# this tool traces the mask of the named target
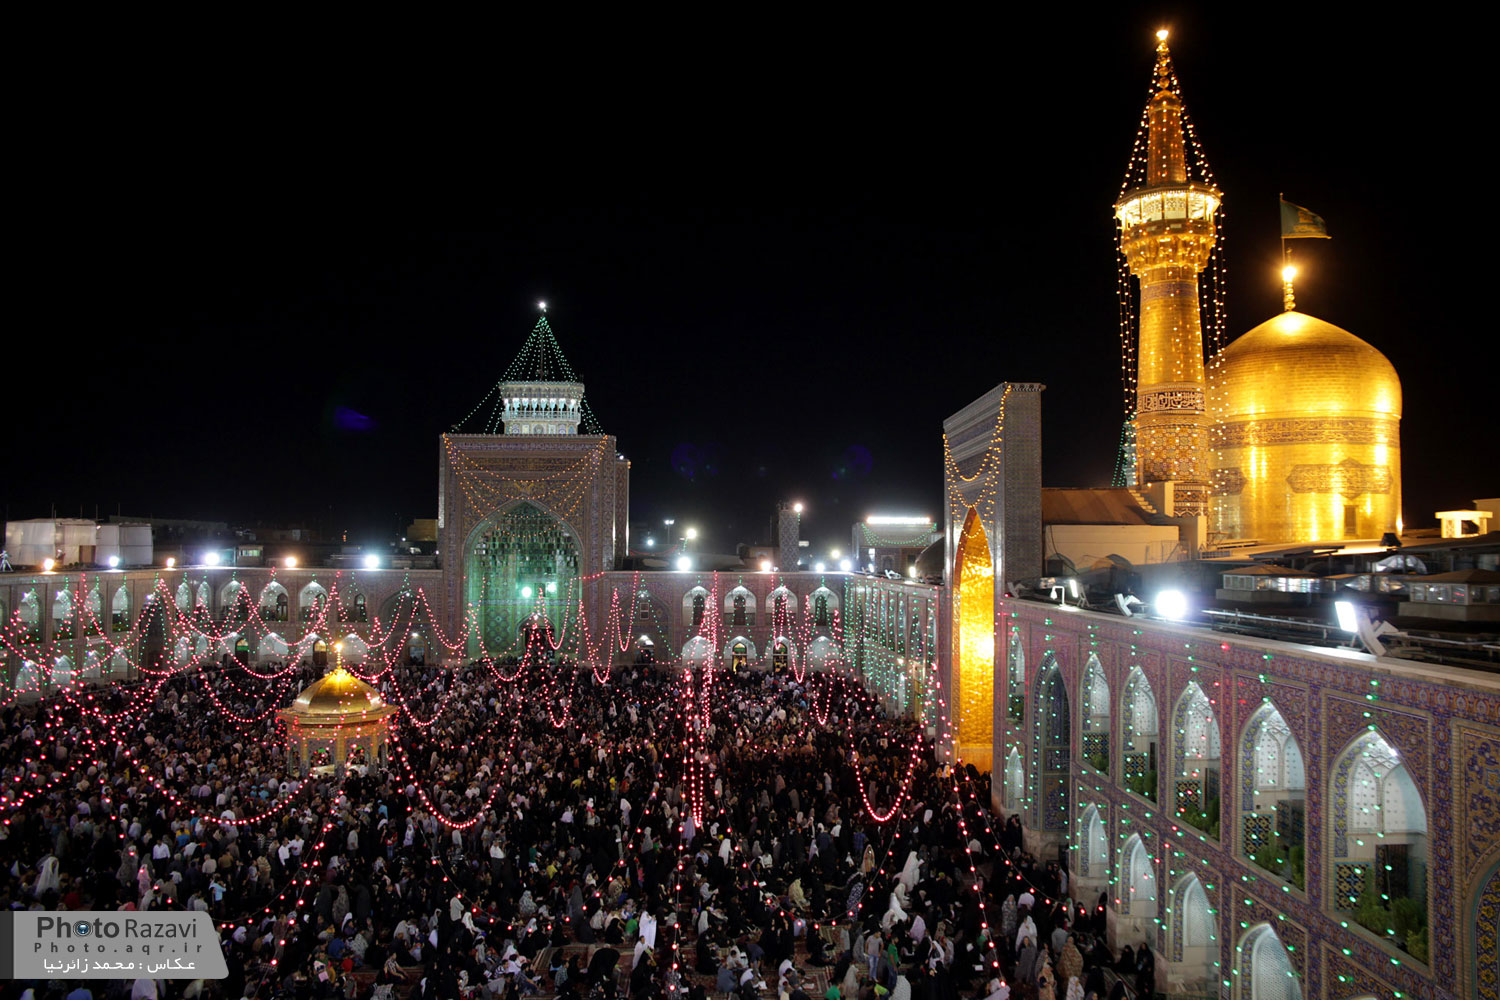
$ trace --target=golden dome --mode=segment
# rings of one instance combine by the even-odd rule
[[[1401,414],[1401,387],[1394,368],[1381,352],[1345,329],[1296,311],[1286,311],[1252,329],[1228,345],[1217,357],[1209,391],[1209,411],[1216,422],[1283,414],[1315,415],[1319,414],[1372,415],[1399,418]]]
[[[387,712],[388,708],[376,690],[340,666],[313,683],[300,693],[289,708],[290,713],[300,716],[350,716],[373,715]]]

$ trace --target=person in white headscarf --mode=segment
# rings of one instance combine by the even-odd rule
[[[909,890],[915,889],[920,881],[920,863],[916,851],[910,851],[899,877],[899,883]]]
[[[639,935],[641,940],[645,942],[646,946],[654,952],[656,947],[658,921],[653,912],[649,908],[643,910],[639,919]]]
[[[1037,929],[1035,923],[1029,913],[1020,924],[1016,934],[1015,945],[1017,952],[1021,949],[1023,942],[1028,938],[1034,941],[1037,939]]]
[[[889,932],[895,924],[908,919],[908,915],[904,907],[904,888],[899,882],[889,897],[888,909],[882,917],[881,926],[883,931]]]
[[[50,890],[55,892],[59,889],[60,881],[59,861],[57,857],[50,855],[42,860],[34,888],[34,894],[39,898]]]

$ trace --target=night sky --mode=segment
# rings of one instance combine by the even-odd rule
[[[1493,399],[1496,351],[1487,227],[1478,217],[1491,170],[1475,148],[1479,61],[1462,41],[1423,38],[1408,23],[1242,14],[1242,4],[1186,13],[1161,7],[964,22],[719,26],[693,46],[584,43],[495,57],[495,71],[442,71],[430,78],[388,65],[366,91],[344,79],[335,107],[300,106],[298,128],[281,133],[260,113],[234,155],[234,117],[257,100],[241,89],[213,121],[214,152],[172,163],[196,138],[165,117],[137,130],[117,94],[95,119],[132,150],[108,175],[109,191],[77,190],[27,218],[15,300],[33,319],[12,327],[11,412],[4,447],[6,517],[115,513],[313,525],[373,540],[437,510],[438,434],[470,412],[523,344],[540,299],[602,425],[632,461],[632,520],[696,524],[713,550],[762,540],[776,499],[805,500],[804,534],[825,545],[847,544],[849,524],[872,512],[941,513],[941,420],[1001,380],[1043,381],[1045,484],[1108,485],[1122,417],[1112,212],[1150,80],[1155,28],[1167,22],[1187,104],[1224,194],[1231,339],[1280,310],[1277,192],[1325,216],[1334,240],[1298,240],[1298,308],[1349,329],[1389,356],[1402,379],[1404,511],[1409,527],[1500,490]],[[452,127],[423,118],[409,79]],[[313,148],[304,141],[325,113],[338,120]]]

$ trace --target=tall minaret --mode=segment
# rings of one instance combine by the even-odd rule
[[[1143,118],[1147,146],[1144,171],[1115,207],[1121,250],[1140,285],[1135,422],[1136,483],[1142,485],[1175,480],[1173,514],[1208,514],[1208,451],[1203,338],[1200,318],[1198,276],[1207,264],[1216,241],[1214,215],[1220,203],[1220,193],[1209,185],[1189,182],[1182,107],[1164,31],[1159,31],[1153,93]]]

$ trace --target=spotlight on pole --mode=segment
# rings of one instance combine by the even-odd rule
[[[1358,617],[1354,603],[1350,601],[1336,601],[1334,605],[1338,626],[1342,631],[1353,634],[1358,632]]]

